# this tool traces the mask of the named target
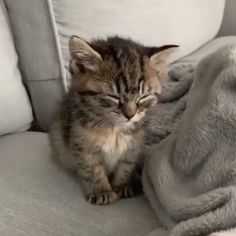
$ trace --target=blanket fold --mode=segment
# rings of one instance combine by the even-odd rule
[[[155,112],[155,124],[151,127],[147,157],[143,172],[143,183],[145,193],[152,207],[155,211],[162,224],[166,227],[166,231],[157,230],[149,235],[156,236],[162,235],[175,236],[205,236],[213,232],[230,228],[236,226],[236,44],[229,45],[206,57],[199,63],[196,69],[191,65],[174,67],[169,74],[169,79],[163,87],[163,94]]]

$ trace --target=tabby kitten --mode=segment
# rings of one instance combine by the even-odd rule
[[[70,70],[72,77],[72,82],[70,90],[63,103],[61,111],[55,120],[51,128],[50,135],[51,145],[55,155],[65,167],[76,171],[81,177],[87,198],[90,203],[100,205],[111,203],[122,197],[131,197],[134,193],[131,184],[131,178],[140,154],[143,141],[143,135],[142,122],[148,122],[146,113],[157,101],[158,95],[161,91],[159,76],[165,66],[166,60],[176,46],[170,45],[159,47],[145,47],[128,39],[124,39],[117,37],[111,37],[106,40],[97,40],[89,43],[76,36],[72,36],[69,41],[69,48],[71,56],[70,65]]]

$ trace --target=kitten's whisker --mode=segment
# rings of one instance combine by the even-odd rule
[[[148,120],[144,119],[140,121],[145,125],[151,124],[150,123]]]
[[[100,122],[96,123],[94,127],[99,128],[103,128],[104,126],[105,121],[102,119],[101,118]]]
[[[98,117],[96,118],[88,124],[87,129],[89,129],[99,126],[99,124],[103,122],[103,117]]]
[[[147,117],[151,117],[156,118],[157,116],[156,112],[155,114],[150,113],[146,113],[145,117],[146,116]]]
[[[147,119],[146,117],[140,121],[144,124],[142,125],[148,126],[154,128],[156,127],[154,123],[153,125],[153,120]]]
[[[158,122],[159,118],[155,116],[152,116],[146,115],[146,119],[155,121],[156,119]]]
[[[97,119],[93,124],[91,128],[104,128],[110,125],[108,120],[103,117],[101,117],[97,118]]]

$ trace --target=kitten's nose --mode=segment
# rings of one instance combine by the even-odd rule
[[[128,104],[124,104],[122,108],[122,112],[125,117],[130,120],[131,118],[135,116],[137,108],[136,104],[134,103],[126,103]]]

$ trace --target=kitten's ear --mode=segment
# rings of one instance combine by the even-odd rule
[[[69,49],[71,56],[70,70],[73,74],[74,73],[82,72],[86,70],[94,71],[98,70],[99,66],[100,62],[101,64],[102,59],[101,55],[90,46],[86,41],[79,37],[75,36],[71,36],[70,40],[69,41]]]
[[[154,68],[159,71],[163,69],[168,62],[169,57],[175,52],[176,52],[179,46],[177,45],[164,45],[166,46],[156,47],[146,47],[145,50],[145,54],[149,57],[150,63],[150,65]]]

